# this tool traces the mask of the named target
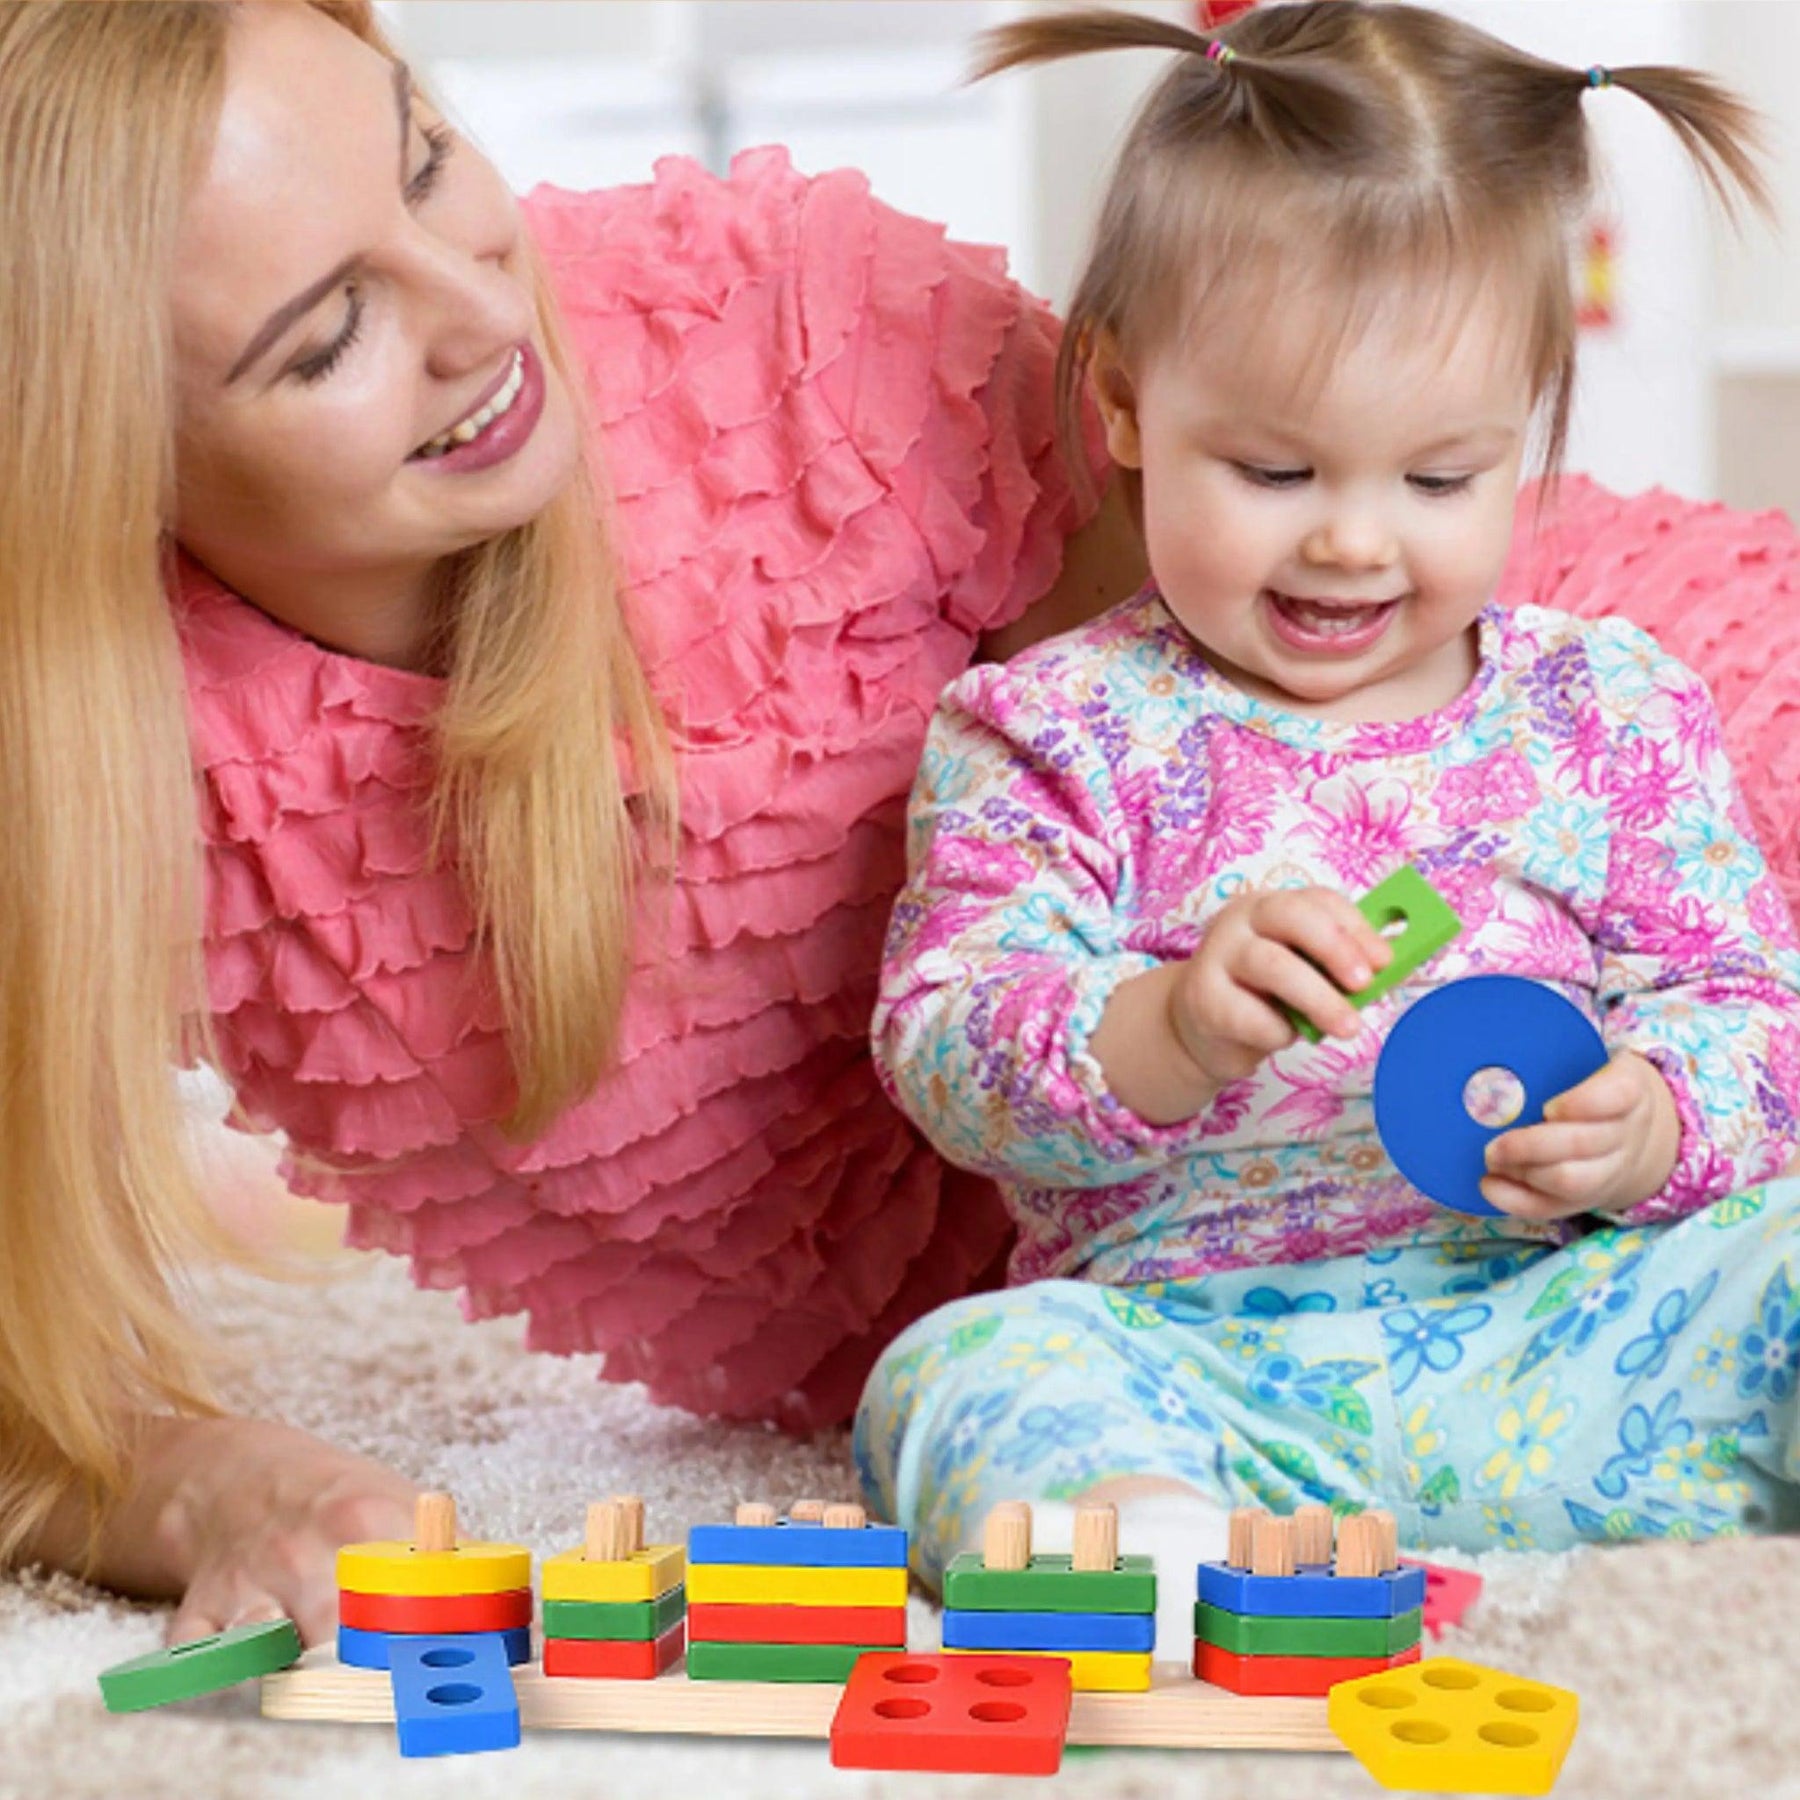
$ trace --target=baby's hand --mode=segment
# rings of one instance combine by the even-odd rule
[[[1656,1066],[1634,1051],[1617,1052],[1601,1070],[1545,1104],[1543,1123],[1505,1133],[1490,1142],[1481,1193],[1495,1208],[1530,1220],[1553,1220],[1593,1211],[1619,1212],[1653,1196],[1667,1183],[1679,1152],[1680,1122],[1673,1097]]]
[[[1257,891],[1232,900],[1212,920],[1200,945],[1182,968],[1169,1000],[1170,1025],[1180,1045],[1211,1080],[1221,1085],[1248,1075],[1267,1055],[1293,1042],[1298,1035],[1282,1008],[1284,1003],[1332,1036],[1354,1037],[1363,1023],[1345,995],[1363,988],[1391,959],[1392,949],[1347,896],[1322,887]]]

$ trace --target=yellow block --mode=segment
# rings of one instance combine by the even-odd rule
[[[722,1603],[892,1607],[905,1605],[908,1579],[905,1568],[841,1568],[714,1564],[695,1564],[686,1572],[689,1604]]]
[[[547,1559],[542,1566],[541,1595],[545,1601],[633,1602],[653,1600],[683,1583],[686,1553],[682,1545],[651,1545],[623,1560],[590,1562],[581,1546]]]
[[[531,1551],[521,1546],[481,1542],[459,1542],[456,1550],[421,1552],[400,1541],[374,1541],[341,1547],[336,1560],[339,1588],[361,1594],[414,1597],[486,1595],[531,1587]]]
[[[1527,1795],[1543,1795],[1551,1790],[1576,1730],[1579,1703],[1577,1694],[1456,1658],[1440,1657],[1339,1683],[1329,1691],[1327,1719],[1331,1729],[1376,1781],[1389,1788]]]
[[[1148,1691],[1151,1684],[1152,1653],[1085,1650],[1069,1651],[951,1648],[944,1653],[954,1655],[1059,1656],[1070,1662],[1072,1688],[1078,1691]]]

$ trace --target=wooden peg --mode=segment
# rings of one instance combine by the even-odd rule
[[[1072,1569],[1083,1571],[1094,1570],[1109,1571],[1116,1569],[1118,1557],[1118,1511],[1114,1503],[1094,1503],[1078,1506],[1074,1519],[1072,1545]]]
[[[1226,1560],[1229,1567],[1240,1570],[1248,1570],[1251,1566],[1255,1520],[1265,1515],[1262,1508],[1236,1508],[1230,1514],[1228,1524],[1228,1544]]]
[[[1394,1570],[1398,1567],[1399,1557],[1397,1522],[1392,1514],[1377,1508],[1368,1515],[1378,1523],[1380,1535],[1379,1551],[1380,1557],[1380,1571],[1384,1573]]]
[[[791,1521],[822,1523],[828,1504],[821,1498],[799,1498],[793,1502],[788,1515]]]
[[[1251,1571],[1257,1575],[1286,1576],[1295,1573],[1295,1534],[1292,1519],[1264,1513],[1255,1520],[1252,1536]]]
[[[632,1553],[629,1515],[617,1499],[588,1504],[586,1516],[584,1556],[588,1562],[607,1563],[626,1561]]]
[[[613,1504],[619,1507],[625,1519],[628,1539],[627,1555],[633,1555],[645,1548],[644,1529],[645,1507],[642,1497],[636,1495],[620,1494],[611,1497]]]
[[[825,1508],[821,1524],[828,1529],[841,1529],[862,1530],[867,1524],[866,1512],[859,1503],[836,1503]]]
[[[774,1506],[761,1502],[740,1502],[735,1509],[734,1522],[741,1526],[771,1526],[777,1524],[777,1515]]]
[[[1371,1577],[1381,1573],[1381,1526],[1368,1513],[1360,1513],[1344,1518],[1338,1529],[1335,1574],[1346,1577]]]
[[[986,1569],[1023,1570],[1029,1568],[1031,1557],[1031,1516],[1029,1507],[1024,1502],[1004,1502],[991,1509],[985,1524],[983,1546],[983,1559]]]
[[[1298,1508],[1293,1515],[1296,1540],[1294,1549],[1298,1566],[1314,1566],[1327,1564],[1331,1560],[1333,1536],[1333,1515],[1329,1506],[1322,1504],[1310,1504]]]
[[[453,1551],[457,1548],[457,1526],[455,1502],[451,1494],[440,1492],[427,1492],[419,1495],[415,1507],[414,1550],[421,1553],[437,1553]]]

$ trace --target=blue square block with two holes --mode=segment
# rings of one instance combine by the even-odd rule
[[[1198,1598],[1205,1603],[1233,1613],[1265,1616],[1327,1618],[1383,1618],[1401,1615],[1423,1605],[1426,1571],[1414,1564],[1377,1576],[1342,1577],[1321,1566],[1303,1567],[1292,1575],[1256,1575],[1215,1561],[1198,1566]]]
[[[445,1637],[395,1638],[390,1647],[390,1667],[400,1754],[407,1757],[449,1755],[515,1747],[521,1742],[520,1716],[509,1663],[499,1634],[464,1634]]]

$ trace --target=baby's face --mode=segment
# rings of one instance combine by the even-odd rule
[[[1441,306],[1380,314],[1297,393],[1294,375],[1334,321],[1294,304],[1248,333],[1214,327],[1203,342],[1173,342],[1134,371],[1095,369],[1116,460],[1141,468],[1148,562],[1169,607],[1222,671],[1247,689],[1278,704],[1337,718],[1391,719],[1417,716],[1451,701],[1475,673],[1474,620],[1490,596],[1509,549],[1515,497],[1533,406],[1519,330],[1486,293],[1471,292]]]

